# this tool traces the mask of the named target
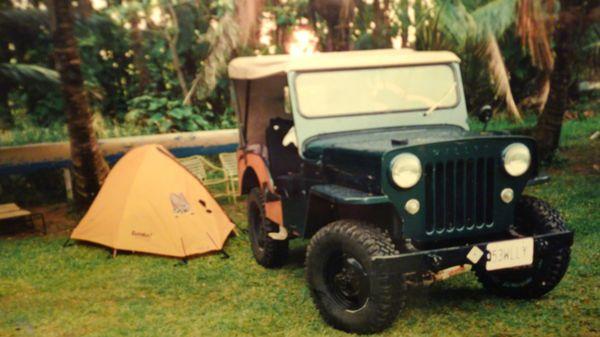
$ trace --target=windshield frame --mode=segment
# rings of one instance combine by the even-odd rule
[[[305,114],[302,110],[298,95],[298,85],[297,81],[299,76],[309,73],[319,73],[344,71],[377,69],[398,68],[431,67],[429,66],[445,66],[449,68],[452,74],[454,82],[454,88],[456,99],[453,105],[445,106],[438,106],[432,113],[438,110],[457,108],[461,103],[460,80],[454,67],[449,63],[429,63],[431,64],[408,65],[399,65],[372,67],[362,67],[344,68],[326,69],[299,71],[294,73],[293,80],[294,95],[297,102],[297,111],[303,118],[310,119],[337,118],[341,118],[359,116],[375,116],[385,114],[416,112],[423,112],[428,111],[431,107],[411,108],[396,110],[386,110],[374,112],[361,112],[338,114],[331,114],[314,116]]]

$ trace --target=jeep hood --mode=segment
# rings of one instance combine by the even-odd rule
[[[439,126],[414,127],[387,129],[378,129],[348,133],[332,134],[320,136],[306,142],[304,148],[304,155],[306,159],[319,162],[324,168],[329,176],[338,183],[352,186],[358,189],[372,193],[381,193],[381,168],[384,157],[393,156],[397,152],[410,148],[429,158],[434,158],[441,154],[440,149],[445,148],[452,144],[461,148],[461,154],[457,156],[465,155],[464,151],[471,152],[486,151],[488,144],[496,144],[504,146],[513,141],[521,141],[531,143],[524,137],[514,136],[504,133],[487,133],[471,132],[456,126],[441,125]],[[448,144],[441,147],[429,145],[442,143]]]
[[[469,137],[479,136],[479,134],[472,133],[456,126],[429,126],[425,127],[400,128],[386,129],[378,129],[345,133],[323,135],[307,141],[304,151],[304,156],[308,159],[318,160],[334,153],[342,153],[350,155],[355,154],[360,154],[364,157],[370,157],[381,158],[381,155],[387,151],[408,146],[462,139]]]

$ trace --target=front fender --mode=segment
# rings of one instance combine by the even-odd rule
[[[255,184],[263,191],[267,191],[272,195],[276,195],[274,188],[274,184],[267,165],[264,159],[259,155],[254,153],[248,152],[243,149],[239,149],[237,152],[238,166],[238,175],[239,179],[238,192],[241,196],[246,190],[250,189],[245,186],[251,186]],[[266,199],[265,206],[266,217],[273,222],[282,225],[284,224],[283,220],[281,199],[277,198],[274,201],[271,197]],[[248,181],[249,177],[258,180],[255,182]],[[253,172],[253,174],[248,174],[249,172]]]

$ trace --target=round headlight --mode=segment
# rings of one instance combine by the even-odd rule
[[[402,188],[409,188],[414,186],[419,180],[422,174],[422,170],[421,163],[418,157],[410,153],[402,153],[394,158],[391,164],[391,176],[396,185]]]
[[[519,176],[523,174],[529,169],[531,162],[531,154],[527,146],[521,143],[513,143],[505,148],[503,152],[503,159],[504,167],[507,173],[515,177]]]

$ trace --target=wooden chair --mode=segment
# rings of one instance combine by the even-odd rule
[[[226,193],[235,204],[237,200],[237,186],[238,176],[237,157],[237,153],[220,153],[219,157],[221,164],[225,173],[225,177],[227,180]]]
[[[0,222],[13,222],[22,221],[31,226],[31,228],[35,229],[35,220],[41,220],[44,235],[47,234],[47,228],[43,214],[39,213],[33,213],[30,211],[21,208],[14,203],[9,203],[7,204],[0,204]]]

